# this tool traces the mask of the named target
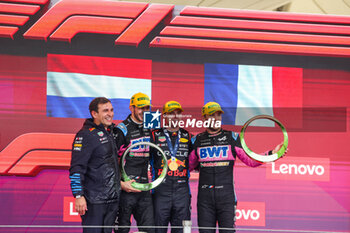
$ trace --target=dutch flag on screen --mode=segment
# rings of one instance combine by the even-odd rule
[[[151,78],[151,60],[134,59],[112,58],[65,55],[57,55],[49,54],[48,59],[47,86],[47,116],[52,117],[79,118],[89,118],[90,114],[88,108],[90,102],[96,97],[105,97],[111,100],[114,109],[115,115],[114,119],[119,120],[125,119],[129,113],[129,102],[132,95],[138,92],[142,92],[150,96],[152,83]]]
[[[236,125],[243,125],[249,119],[254,116],[263,114],[266,115],[275,116],[274,112],[277,108],[294,107],[300,107],[302,103],[301,93],[302,89],[302,69],[298,68],[275,67],[267,66],[242,65],[228,64],[210,64],[205,64],[204,98],[205,102],[214,101],[219,103],[222,107],[225,114],[223,114],[223,124]],[[251,125],[260,126],[274,126],[273,121],[263,120],[253,121]]]

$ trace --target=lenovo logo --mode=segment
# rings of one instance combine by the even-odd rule
[[[236,211],[236,225],[241,226],[265,226],[265,203],[263,202],[238,202],[237,208]]]
[[[73,197],[64,197],[63,202],[64,200],[63,211],[63,222],[80,222],[81,220],[80,216],[79,215],[75,210],[75,198]]]
[[[308,174],[309,175],[313,175],[315,174],[320,176],[324,174],[325,172],[325,168],[321,165],[309,165],[299,164],[301,165],[293,164],[281,164],[277,170],[275,167],[275,163],[273,163],[272,166],[272,173],[279,174],[279,173],[284,174],[297,174],[304,175]]]
[[[268,164],[267,169],[267,178],[272,179],[278,179],[299,180],[304,180],[325,181],[329,181],[330,160],[327,158],[316,158],[294,157],[286,157],[270,164]]]

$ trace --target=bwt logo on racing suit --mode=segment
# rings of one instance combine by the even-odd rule
[[[199,148],[199,153],[200,159],[204,159],[204,160],[208,158],[209,159],[219,159],[219,158],[223,159],[227,159],[229,154],[228,152],[230,149],[231,148],[227,145],[223,146],[220,146],[204,147]]]
[[[236,210],[236,225],[243,226],[265,226],[265,203],[263,202],[238,202],[238,204]]]
[[[322,181],[329,181],[330,162],[329,158],[318,158],[296,157],[286,157],[282,159],[267,165],[266,176],[270,179],[278,179],[299,180]]]
[[[147,145],[138,145],[140,146],[133,147],[130,151],[130,156],[141,157],[149,157],[149,146]],[[140,142],[150,142],[150,138],[148,137],[144,137],[140,138],[131,140],[131,145],[133,145]]]

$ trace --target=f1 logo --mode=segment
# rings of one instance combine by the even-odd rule
[[[160,114],[158,109],[156,112],[144,112],[144,128],[149,129],[158,129],[160,128],[160,124],[161,118],[160,119],[161,113]]]
[[[150,5],[146,3],[123,2],[106,0],[102,1],[92,0],[62,0],[57,3],[50,9],[24,34],[24,38],[29,39],[62,41],[71,42],[71,40],[77,33],[94,33],[101,34],[120,35],[115,42],[116,45],[127,45],[138,46],[141,41],[146,37],[151,30],[169,15],[170,15],[174,7],[173,5],[157,4]]]
[[[27,23],[31,16],[35,15],[40,9],[42,7],[39,5],[45,5],[49,0],[29,0],[25,1],[0,1],[0,24],[6,24],[4,25],[0,25],[0,38],[2,37],[14,39],[14,36],[18,30],[22,27]],[[26,4],[16,3],[22,2]]]

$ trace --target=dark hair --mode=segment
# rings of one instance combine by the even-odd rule
[[[92,117],[92,111],[98,112],[98,105],[101,104],[105,104],[111,102],[110,100],[104,97],[98,97],[94,99],[90,102],[89,107],[89,111]]]

